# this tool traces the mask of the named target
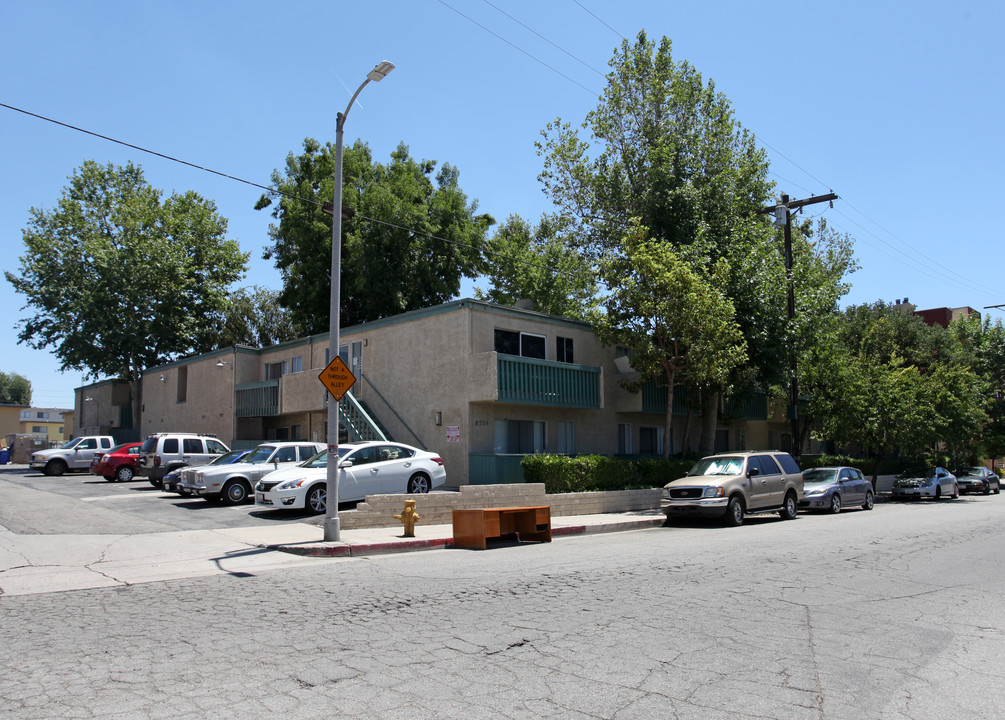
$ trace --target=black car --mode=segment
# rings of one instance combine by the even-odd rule
[[[999,476],[984,466],[959,468],[956,473],[960,493],[978,493],[986,495],[992,493],[998,494],[1000,490]]]

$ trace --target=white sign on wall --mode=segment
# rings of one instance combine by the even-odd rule
[[[446,438],[447,442],[460,442],[460,426],[446,426]]]

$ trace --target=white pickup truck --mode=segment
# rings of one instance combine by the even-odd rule
[[[70,471],[89,471],[92,459],[96,453],[104,453],[110,450],[115,444],[114,438],[110,436],[83,436],[69,441],[61,447],[38,451],[32,454],[29,463],[29,468],[41,471],[44,475],[58,476]]]

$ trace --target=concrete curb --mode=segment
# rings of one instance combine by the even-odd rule
[[[452,537],[430,539],[410,538],[372,542],[321,542],[272,544],[259,546],[268,549],[300,555],[322,557],[352,557],[443,549],[453,549],[453,541]],[[552,528],[552,538],[590,534],[628,531],[663,526],[665,517],[658,517],[619,521],[608,523],[571,525]]]

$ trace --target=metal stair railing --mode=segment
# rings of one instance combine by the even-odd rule
[[[376,422],[366,411],[352,393],[347,391],[339,402],[338,411],[340,422],[346,429],[351,441],[359,442],[375,440],[388,441],[387,437]]]

